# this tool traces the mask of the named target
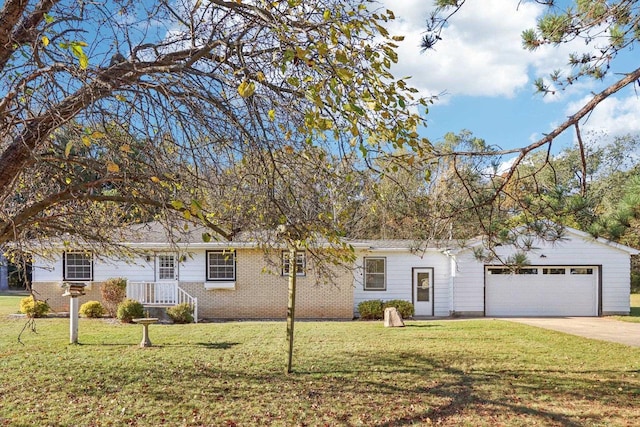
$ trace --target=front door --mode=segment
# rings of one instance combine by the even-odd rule
[[[413,268],[413,299],[416,316],[433,316],[433,268]]]
[[[156,282],[154,286],[154,303],[159,304],[172,304],[176,303],[178,270],[177,257],[173,254],[158,254],[156,258]]]

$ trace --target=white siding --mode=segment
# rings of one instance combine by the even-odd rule
[[[179,281],[184,282],[206,282],[206,263],[205,250],[199,250],[197,251],[190,251],[189,253],[179,265]]]
[[[150,254],[148,262],[146,256],[138,256],[131,258],[120,258],[114,259],[94,258],[94,281],[98,282],[102,282],[108,279],[121,277],[133,281],[154,281],[154,257]]]
[[[35,255],[33,261],[32,278],[32,282],[53,282],[62,281],[63,277],[62,263],[62,259],[61,255],[53,255],[50,257],[45,258]]]
[[[449,316],[449,274],[450,268],[449,257],[439,252],[434,251],[428,252],[421,256],[413,254],[409,251],[394,251],[374,250],[360,253],[356,262],[356,267],[354,281],[355,288],[354,293],[354,315],[357,315],[357,305],[362,301],[379,299],[384,301],[398,299],[412,302],[412,268],[419,267],[432,267],[434,272],[434,316]],[[363,257],[386,257],[386,291],[378,291],[364,290],[363,277]]]
[[[479,315],[484,314],[484,271],[483,264],[478,262],[474,257],[472,251],[468,250],[456,256],[454,268],[452,269],[453,279],[453,309],[454,313]]]
[[[533,265],[594,265],[601,266],[602,282],[602,314],[629,313],[630,271],[630,254],[622,250],[588,238],[568,233],[567,238],[554,244],[542,241],[535,242],[534,249],[527,253],[528,262]],[[478,312],[484,312],[484,264],[475,259],[471,250],[466,250],[457,255],[457,263],[456,276],[454,280],[454,311],[463,313]],[[514,249],[506,247],[498,248],[500,256],[507,257]]]

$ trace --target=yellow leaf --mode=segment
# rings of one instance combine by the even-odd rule
[[[116,95],[116,97],[115,97],[118,101],[122,101],[122,102],[126,101],[126,98],[122,95]]]
[[[97,139],[102,138],[106,135],[102,132],[98,131],[93,131],[91,135],[92,138]]]
[[[292,147],[288,145],[284,147],[285,152],[288,154],[292,154],[294,151],[293,147]]]
[[[275,109],[274,111],[273,109],[268,111],[268,117],[270,121],[274,121],[275,119]]]
[[[244,98],[250,97],[255,91],[255,85],[253,82],[247,81],[246,80],[242,82],[238,88],[238,93]]]
[[[65,157],[68,157],[70,154],[71,150],[73,146],[73,142],[72,141],[68,141],[65,147]]]
[[[157,176],[153,176],[150,178],[152,182],[157,183],[161,182],[160,181],[160,180]]]
[[[259,82],[263,82],[266,78],[263,72],[259,71],[256,75],[257,78]]]
[[[129,144],[125,144],[120,147],[120,150],[125,153],[132,153],[132,152],[131,148]]]
[[[91,139],[88,136],[84,135],[81,138],[81,139],[83,143],[86,147],[90,147],[91,143]]]
[[[112,162],[107,162],[107,171],[111,173],[118,173],[120,170],[119,166],[116,163]]]
[[[45,46],[45,47],[49,45],[50,41],[48,37],[47,36],[43,36],[41,39],[43,46]]]
[[[84,55],[81,55],[79,59],[79,64],[81,69],[85,69],[88,67],[89,61],[88,56]]]

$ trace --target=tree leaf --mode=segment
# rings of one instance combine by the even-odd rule
[[[47,47],[49,45],[50,41],[48,37],[46,36],[42,36],[41,40],[44,47]]]
[[[244,80],[240,85],[238,88],[238,93],[244,98],[250,97],[255,91],[255,85],[253,82]]]
[[[115,163],[110,161],[108,162],[107,163],[107,171],[111,173],[117,173],[120,171],[120,167]]]
[[[69,157],[71,150],[73,147],[73,143],[72,141],[68,141],[65,147],[65,153],[64,151],[65,157]]]
[[[79,58],[79,62],[80,66],[81,69],[85,69],[88,67],[89,61],[88,57],[87,55],[83,53]]]

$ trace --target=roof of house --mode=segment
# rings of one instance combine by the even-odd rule
[[[256,248],[264,246],[285,247],[277,241],[273,232],[244,232],[236,235],[233,241],[228,241],[218,236],[208,228],[196,223],[183,221],[178,223],[167,224],[156,221],[131,226],[124,232],[121,243],[133,248],[150,249],[161,249],[174,247],[207,248]],[[400,251],[423,252],[431,251],[444,252],[458,252],[481,245],[483,241],[480,237],[464,243],[456,240],[377,239],[354,239],[344,241],[356,249],[374,251]],[[600,238],[595,238],[584,232],[565,226],[567,232],[575,236],[614,248],[634,255],[639,254],[639,250]],[[327,240],[321,238],[316,240],[316,246],[330,245]]]

